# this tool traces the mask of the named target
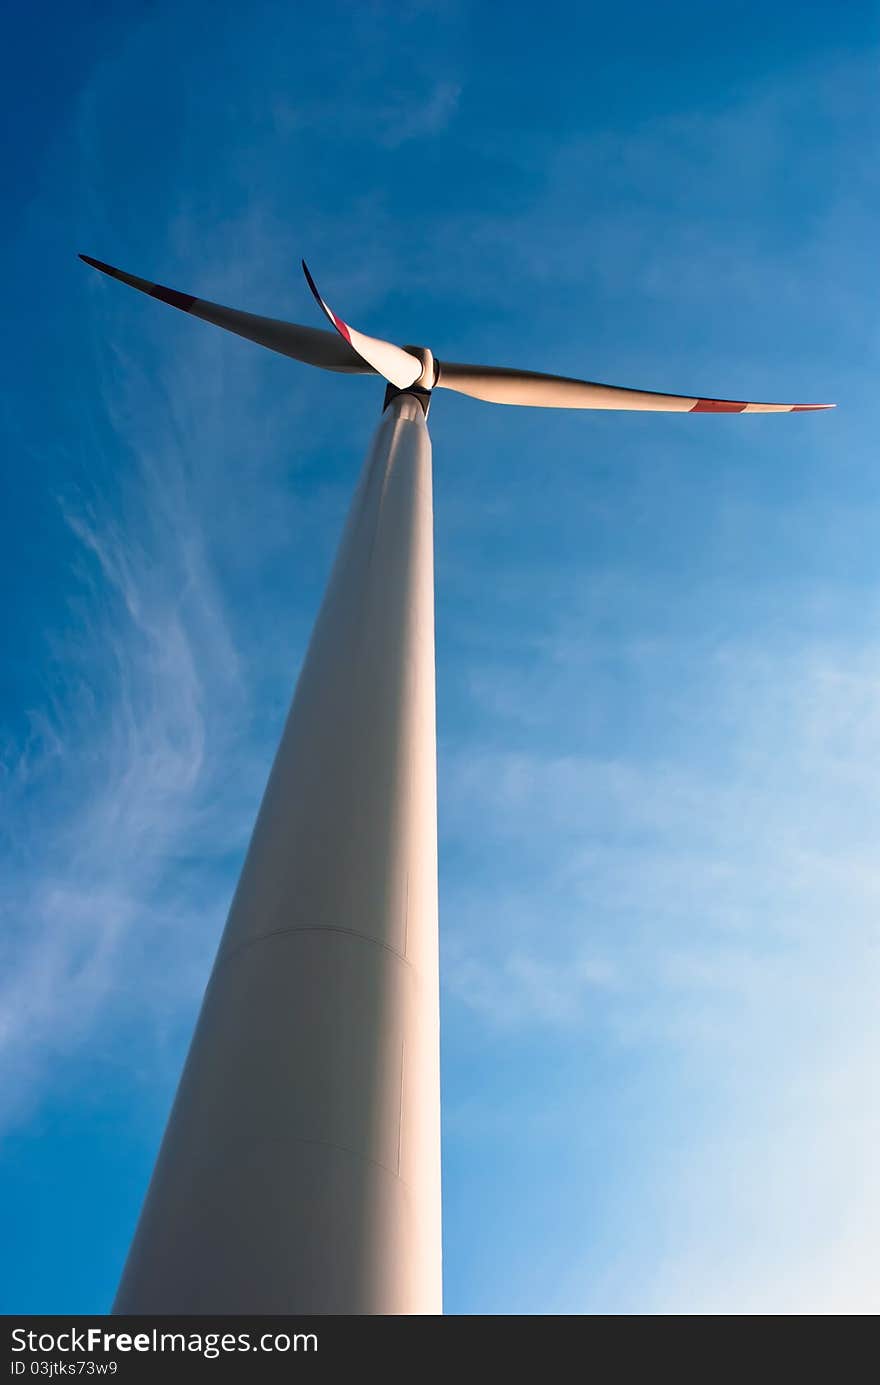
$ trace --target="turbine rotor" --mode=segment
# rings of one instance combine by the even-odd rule
[[[419,399],[426,414],[433,389],[443,388],[487,402],[532,407],[703,413],[773,413],[815,411],[836,407],[826,403],[766,403],[695,395],[676,395],[504,367],[474,365],[436,360],[428,347],[402,346],[362,333],[336,314],[319,292],[304,260],[302,266],[312,294],[334,329],[334,333],[242,312],[134,276],[83,254],[83,261],[104,273],[170,305],[304,363],[343,373],[380,375],[388,382],[385,405],[399,392],[409,392]]]

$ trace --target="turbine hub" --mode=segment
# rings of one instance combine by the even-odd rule
[[[422,364],[422,372],[413,385],[422,389],[431,390],[436,382],[437,372],[437,367],[431,350],[426,347],[407,345],[403,349],[419,359]]]
[[[412,395],[420,404],[427,419],[432,391],[439,373],[437,364],[430,349],[425,347],[408,345],[402,349],[420,361],[422,366],[421,373],[412,384],[401,389],[388,382],[386,389],[382,409],[384,411],[392,400],[402,394]]]

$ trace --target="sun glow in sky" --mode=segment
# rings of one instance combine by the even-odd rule
[[[438,395],[430,416],[435,461],[446,1311],[456,1313],[865,1313],[878,1310],[880,723],[876,284],[879,14],[876,5],[633,5],[436,3],[133,3],[24,7],[7,24],[3,88],[15,137],[6,153],[4,400],[2,754],[3,912],[0,927],[0,1224],[0,1308],[7,1312],[103,1312],[112,1299],[287,706],[383,389],[376,382],[315,372],[171,311],[85,268],[79,250],[183,290],[260,313],[323,326],[297,266],[304,253],[333,306],[365,331],[445,355],[690,394],[840,402],[831,414],[765,417],[539,413]]]

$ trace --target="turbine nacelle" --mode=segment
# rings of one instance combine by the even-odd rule
[[[197,298],[129,274],[83,254],[82,260],[104,273],[188,313],[299,361],[346,374],[377,374],[387,381],[385,404],[402,391],[418,397],[426,415],[434,388],[448,389],[487,402],[537,407],[705,413],[763,413],[809,411],[833,408],[834,404],[798,404],[764,403],[645,391],[509,368],[437,361],[428,347],[402,346],[360,332],[338,316],[321,296],[304,260],[302,265],[310,290],[334,329],[332,333],[250,314]]]

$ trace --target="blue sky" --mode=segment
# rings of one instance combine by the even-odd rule
[[[640,387],[742,398],[839,400],[834,414],[730,418],[516,411],[444,395],[432,408],[436,502],[446,1308],[452,1313],[859,1313],[878,1308],[878,977],[880,677],[876,424],[877,8],[872,4],[602,6],[454,4],[102,4],[19,8],[0,59],[15,139],[6,153],[4,400],[2,755],[3,918],[0,939],[0,1304],[5,1312],[106,1311],[117,1281],[280,728],[382,391],[373,383],[308,371],[103,280],[75,259],[78,249],[219,302],[321,326],[297,265],[305,253],[332,304],[363,329],[453,358],[557,371]]]

